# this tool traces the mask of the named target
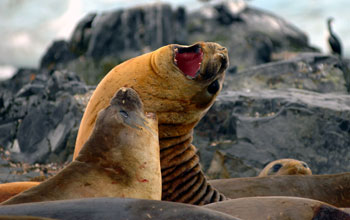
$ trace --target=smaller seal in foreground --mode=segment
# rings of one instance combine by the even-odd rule
[[[158,129],[158,122],[155,114],[151,113],[144,114],[142,101],[136,92],[130,88],[120,88],[111,100],[109,106],[99,112],[93,132],[83,147],[75,161],[70,164],[56,175],[41,184],[19,194],[2,203],[3,205],[56,200],[62,200],[93,197],[123,197],[161,200],[161,176],[159,152]]]
[[[260,172],[259,177],[271,176],[274,175],[312,175],[312,172],[308,165],[305,162],[293,159],[282,159],[274,161],[271,162]]]

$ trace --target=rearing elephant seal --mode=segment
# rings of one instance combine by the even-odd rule
[[[260,172],[259,177],[269,176],[274,175],[312,175],[312,172],[308,165],[305,162],[293,159],[281,159],[279,160],[273,161],[266,165],[264,169]]]
[[[142,103],[138,95],[133,89],[121,88],[117,93],[110,101],[110,105],[105,107],[98,115],[92,133],[74,161],[56,175],[41,184],[21,193],[2,203],[3,205],[54,200],[61,200],[92,197],[124,197],[161,200],[161,175],[159,155],[158,128],[158,124],[155,114],[151,113],[144,114]]]
[[[88,104],[80,125],[75,148],[75,157],[77,156],[81,148],[91,134],[99,110],[106,107],[115,92],[121,87],[131,87],[137,91],[144,103],[145,111],[157,113],[158,118],[161,166],[163,182],[163,190],[162,199],[165,200],[195,204],[204,204],[223,200],[224,196],[214,189],[208,184],[200,167],[196,149],[192,144],[192,131],[195,126],[211,106],[222,87],[225,71],[228,66],[227,49],[215,43],[200,42],[190,46],[185,46],[173,44],[129,60],[117,66],[108,73],[98,85]]]

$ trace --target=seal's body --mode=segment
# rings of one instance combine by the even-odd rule
[[[308,198],[320,201],[339,207],[350,207],[350,173],[339,173],[341,174],[323,175],[285,175],[261,177],[250,177],[225,179],[211,180],[210,184],[226,196],[231,199],[246,197],[269,196],[287,196]]]
[[[131,87],[137,91],[143,101],[146,111],[154,112],[158,115],[159,129],[161,165],[163,181],[163,193],[162,198],[166,200],[196,204],[203,204],[223,200],[224,196],[212,189],[206,180],[201,170],[195,147],[191,145],[193,129],[212,104],[222,87],[225,71],[228,65],[227,49],[215,43],[207,43],[201,42],[190,46],[170,45],[161,48],[155,51],[129,60],[117,66],[108,73],[98,85],[89,102],[81,122],[75,148],[75,158],[79,153],[81,148],[91,134],[99,110],[107,106],[114,93],[121,87]]]
[[[2,202],[18,194],[19,193],[38,185],[40,183],[38,182],[33,182],[27,181],[29,182],[18,182],[6,183],[0,184],[0,202]]]
[[[305,198],[291,197],[276,196],[274,197],[251,197],[228,200],[223,202],[215,203],[204,206],[206,208],[232,215],[232,216],[243,219],[258,219],[281,220],[290,220],[313,219],[335,219],[350,220],[350,215],[344,211],[336,207],[320,201]]]
[[[59,200],[94,197],[124,197],[161,200],[161,176],[159,156],[158,125],[155,114],[151,113],[144,114],[142,103],[139,97],[135,91],[131,89],[121,88],[110,101],[110,105],[105,107],[97,116],[93,131],[74,161],[56,175],[39,185],[21,193],[14,197],[2,203],[3,205],[54,200]]]
[[[274,175],[312,175],[312,172],[308,165],[305,162],[293,159],[281,159],[279,160],[273,161],[266,165],[264,169],[260,172],[259,177],[269,176]]]

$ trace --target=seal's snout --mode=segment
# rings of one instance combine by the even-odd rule
[[[187,46],[175,46],[174,49],[174,62],[177,66],[184,74],[187,77],[191,79],[195,78],[198,75],[203,58],[203,52],[201,47],[200,44],[193,44],[195,45]]]
[[[143,105],[140,98],[138,94],[134,89],[130,88],[123,87],[119,89],[113,97],[110,102],[111,105],[116,105],[122,107],[123,107],[128,110],[141,110],[143,109]]]

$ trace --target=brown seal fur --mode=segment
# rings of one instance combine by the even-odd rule
[[[266,165],[264,169],[260,172],[259,177],[261,177],[273,175],[312,175],[312,172],[308,165],[305,162],[293,159],[281,159],[279,160],[273,161]]]
[[[6,183],[0,184],[0,202],[2,202],[16,195],[21,192],[38,185],[40,183],[38,182],[15,182],[11,183]]]
[[[289,175],[275,176],[259,177],[237,178],[214,180],[210,181],[210,184],[222,193],[227,197],[232,199],[245,197],[268,196],[290,196],[307,198],[317,200],[339,207],[350,207],[350,173],[340,173],[342,174],[322,175]]]
[[[228,214],[235,217],[247,220],[265,219],[274,220],[286,220],[327,219],[346,220],[350,220],[350,215],[344,211],[326,203],[315,200],[295,197],[252,197],[246,198],[235,199],[214,203],[204,206],[206,208]]]
[[[131,89],[121,88],[111,100],[109,105],[99,113],[92,133],[75,160],[56,175],[39,185],[21,193],[2,203],[3,205],[44,201],[59,200],[94,197],[123,197],[161,200],[161,178],[158,135],[158,125],[156,117],[153,113],[144,114],[142,103],[139,97],[135,91]]]
[[[163,190],[162,199],[165,200],[195,204],[202,204],[219,201],[225,198],[208,184],[200,167],[196,149],[191,143],[193,129],[212,104],[222,87],[225,71],[228,65],[227,49],[215,43],[200,42],[190,46],[172,45],[165,46],[155,51],[129,60],[117,66],[108,73],[98,85],[91,98],[82,119],[75,146],[75,157],[79,152],[81,147],[89,137],[97,116],[97,112],[106,106],[114,93],[122,86],[131,87],[137,91],[141,98],[147,111],[156,113],[159,121],[159,135],[161,164],[163,183]]]

